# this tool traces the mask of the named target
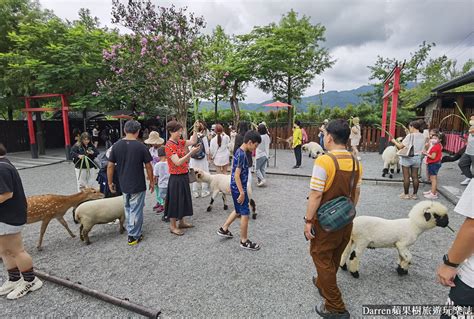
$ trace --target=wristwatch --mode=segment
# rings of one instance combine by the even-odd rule
[[[304,220],[306,224],[312,224],[313,222],[313,220],[309,220],[305,217],[307,216],[304,216]]]
[[[460,265],[458,264],[456,264],[449,261],[448,253],[447,255],[446,253],[443,257],[443,261],[445,265],[455,268],[456,268]]]

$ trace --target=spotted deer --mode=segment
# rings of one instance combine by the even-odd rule
[[[63,217],[70,207],[76,208],[80,204],[86,201],[103,198],[104,196],[99,190],[92,188],[84,188],[81,192],[70,195],[58,195],[50,194],[31,196],[27,198],[28,205],[27,220],[27,225],[41,221],[41,225],[40,236],[37,248],[38,250],[42,250],[42,243],[44,234],[49,223],[54,218],[58,220],[60,224],[64,226],[72,238],[76,237],[69,228],[67,223]]]

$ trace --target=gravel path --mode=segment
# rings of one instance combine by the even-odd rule
[[[315,271],[303,235],[303,222],[309,178],[269,176],[268,187],[254,190],[259,219],[250,222],[250,238],[262,244],[261,252],[251,252],[240,249],[237,238],[228,240],[218,237],[214,231],[226,220],[227,212],[222,211],[222,202],[217,200],[212,213],[205,212],[209,198],[195,200],[194,228],[181,237],[170,235],[167,224],[151,212],[154,196],[147,195],[144,226],[145,240],[136,247],[128,247],[125,235],[118,234],[118,225],[97,225],[90,233],[92,244],[86,247],[78,238],[72,239],[58,222],[52,221],[47,230],[41,253],[35,249],[39,234],[40,224],[28,225],[24,231],[25,246],[33,257],[37,268],[49,273],[79,281],[84,285],[147,306],[162,309],[164,318],[271,317],[297,318],[316,317],[312,307],[321,300],[310,280]],[[339,273],[338,280],[350,312],[360,318],[363,304],[443,304],[448,290],[436,283],[435,269],[455,236],[445,229],[435,229],[422,235],[411,250],[414,256],[408,276],[399,277],[396,272],[396,252],[392,250],[368,250],[363,257],[361,264],[361,279],[355,280],[346,272]],[[42,289],[18,301],[12,302],[0,298],[0,317],[10,317],[139,317],[132,313],[51,283],[46,283]],[[70,194],[75,190],[74,169],[69,162],[20,171],[27,195],[46,193]],[[376,186],[366,182],[363,186],[358,214],[395,218],[404,218],[415,201],[402,201],[398,200],[399,186]],[[451,226],[457,231],[463,219],[452,213]],[[66,219],[76,234],[79,228],[72,221],[71,213],[67,213]],[[231,228],[235,235],[239,234],[238,223]],[[5,279],[5,273],[1,272],[0,283]],[[452,211],[452,205],[441,199]]]

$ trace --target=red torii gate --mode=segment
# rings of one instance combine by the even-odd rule
[[[381,124],[381,133],[380,146],[379,153],[381,154],[385,148],[387,144],[386,131],[386,126],[388,107],[389,100],[391,97],[392,103],[390,114],[389,138],[394,138],[395,136],[397,113],[398,101],[398,97],[400,89],[400,75],[404,65],[399,66],[397,61],[395,66],[389,74],[384,81],[384,87],[383,104]]]
[[[36,99],[56,97],[61,97],[61,108],[62,113],[65,142],[66,159],[70,161],[70,150],[71,146],[69,128],[68,113],[69,107],[67,99],[66,94],[43,94],[41,95],[29,96],[23,97],[25,100],[25,108],[20,111],[27,113],[28,129],[29,133],[30,147],[32,158],[38,158],[38,149],[36,141],[35,132],[33,123],[32,112],[36,112],[53,111],[60,110],[57,108],[32,108],[30,103],[32,99]]]

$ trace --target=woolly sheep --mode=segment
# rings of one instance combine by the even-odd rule
[[[398,149],[394,146],[388,146],[384,151],[382,155],[382,158],[384,162],[383,172],[382,177],[385,177],[388,173],[390,178],[393,178],[393,174],[395,170],[395,166],[397,170],[397,173],[400,173],[400,165],[399,161],[400,161],[399,157],[397,154]],[[402,137],[400,137],[396,139],[400,142],[402,141]],[[389,170],[390,170],[390,174],[389,174]]]
[[[212,175],[208,173],[198,169],[196,172],[196,176],[197,182],[204,182],[209,184],[211,191],[211,200],[207,210],[209,213],[212,209],[212,206],[214,202],[215,197],[221,192],[224,204],[224,210],[228,210],[228,206],[226,204],[226,195],[230,195],[231,193],[230,185],[231,181],[231,175],[218,174]],[[252,209],[252,218],[255,219],[257,215],[256,210],[256,204],[252,197],[252,189],[250,180],[247,185],[247,191],[250,205]]]
[[[397,271],[398,275],[406,275],[412,256],[408,248],[413,245],[419,236],[426,231],[436,227],[447,227],[449,222],[447,207],[438,202],[430,201],[422,201],[415,205],[411,210],[407,218],[392,220],[369,216],[359,216],[354,219],[351,238],[341,258],[340,265],[343,270],[349,270],[353,277],[359,278],[359,260],[366,248],[372,249],[377,248],[397,248],[399,256]]]
[[[123,225],[125,219],[123,197],[118,195],[117,197],[107,198],[82,203],[76,210],[76,214],[77,222],[81,223],[80,230],[80,239],[89,245],[90,241],[88,235],[94,225],[99,224],[104,224],[115,221],[116,219],[120,219],[120,233],[122,234],[125,230]]]
[[[311,157],[314,159],[324,154],[324,150],[322,148],[318,143],[314,142],[308,142],[302,146],[302,150],[305,151],[309,151],[309,157]]]

